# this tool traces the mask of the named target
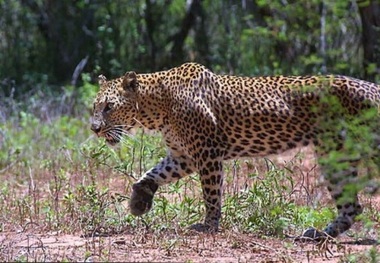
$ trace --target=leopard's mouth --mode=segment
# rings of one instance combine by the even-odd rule
[[[122,132],[116,129],[105,129],[95,132],[98,137],[103,138],[105,139],[106,143],[112,146],[115,145],[121,141],[122,137]]]
[[[117,144],[122,141],[124,136],[130,134],[127,132],[129,131],[125,129],[124,125],[115,125],[113,126],[112,126],[97,130],[94,132],[98,135],[97,136],[105,139],[106,143],[112,146]]]

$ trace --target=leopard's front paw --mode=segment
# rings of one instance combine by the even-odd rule
[[[133,185],[133,190],[129,205],[131,213],[132,214],[136,216],[140,216],[146,213],[150,210],[152,206],[154,193],[157,188],[156,186],[155,190],[153,190],[151,188],[148,184],[142,183],[137,183]]]

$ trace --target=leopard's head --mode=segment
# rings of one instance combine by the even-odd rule
[[[95,99],[93,109],[93,115],[91,119],[91,130],[95,132],[99,137],[104,137],[109,144],[113,145],[121,141],[123,135],[129,134],[132,129],[140,125],[136,120],[137,112],[138,114],[137,92],[138,84],[137,77],[135,72],[127,72],[123,77],[108,81],[103,75],[99,75],[99,83],[100,89]]]

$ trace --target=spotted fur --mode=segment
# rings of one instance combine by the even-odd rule
[[[334,126],[345,116],[355,116],[363,110],[371,107],[378,108],[380,100],[380,89],[379,85],[344,76],[297,76],[243,77],[215,74],[203,66],[195,63],[187,63],[169,70],[148,74],[138,74],[129,71],[123,77],[108,81],[101,75],[99,79],[100,90],[95,100],[91,129],[112,144],[119,142],[123,134],[128,133],[131,129],[140,127],[158,131],[162,134],[168,149],[168,156],[149,171],[134,185],[130,205],[131,212],[135,215],[142,215],[151,209],[153,197],[159,186],[173,182],[194,172],[199,172],[206,209],[205,224],[199,224],[195,227],[200,230],[217,231],[221,214],[221,200],[223,180],[223,161],[241,157],[256,157],[280,153],[296,147],[308,145],[312,143],[318,146],[320,156],[330,151],[344,151],[343,143],[346,137],[344,127],[334,131]],[[327,164],[322,164],[322,170],[330,183],[328,188],[337,203],[338,216],[324,231],[334,237],[350,228],[355,218],[362,210],[357,198],[357,191],[352,191],[340,202],[346,187],[357,174],[357,158],[338,160],[349,164],[338,171]],[[343,111],[330,110],[330,105],[322,99],[330,96],[336,98]],[[343,142],[330,145],[321,134],[327,134],[327,130],[334,132],[334,141]],[[375,141],[373,146],[377,148],[379,144]]]

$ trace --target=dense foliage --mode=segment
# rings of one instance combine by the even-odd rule
[[[338,73],[375,80],[380,68],[380,4],[378,0],[366,1],[341,0],[337,1],[311,0],[306,1],[266,0],[245,1],[219,0],[133,0],[102,1],[96,0],[57,1],[39,0],[1,0],[0,5],[0,81],[5,95],[9,95],[14,87],[17,95],[33,88],[39,89],[51,85],[60,92],[59,85],[68,84],[77,85],[82,72],[89,72],[93,78],[100,73],[113,77],[132,69],[139,72],[165,69],[189,60],[200,62],[218,72],[252,75]]]

